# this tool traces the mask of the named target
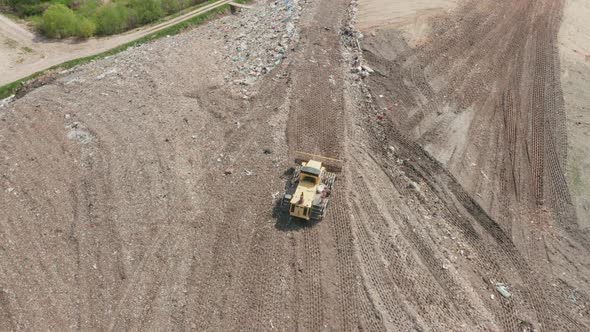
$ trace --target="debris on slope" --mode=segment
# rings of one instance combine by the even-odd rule
[[[509,298],[511,297],[511,293],[510,293],[506,284],[502,283],[496,283],[495,286],[497,291],[505,298]]]
[[[226,82],[230,81],[236,84],[249,85],[281,63],[284,59],[290,46],[298,37],[297,30],[295,26],[299,20],[302,8],[307,0],[280,0],[272,2],[262,2],[257,4],[253,10],[243,11],[238,17],[223,20],[223,24],[220,30],[223,35],[225,43],[224,49],[227,51],[225,57],[233,65],[229,74],[225,78]]]

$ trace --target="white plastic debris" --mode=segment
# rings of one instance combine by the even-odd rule
[[[496,286],[496,290],[505,298],[509,298],[511,297],[511,293],[510,293],[506,284],[502,283],[496,283],[495,286]]]

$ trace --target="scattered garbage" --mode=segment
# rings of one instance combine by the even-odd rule
[[[362,66],[361,67],[362,71],[365,71],[369,73],[369,74],[373,74],[374,72],[374,70],[369,67],[365,65],[364,65]]]
[[[2,107],[8,104],[12,101],[14,100],[15,96],[14,94],[6,98],[0,100],[0,107]]]
[[[577,294],[578,290],[576,289],[574,289],[571,294],[569,299],[571,304],[577,304]]]
[[[272,196],[272,200],[273,202],[277,200],[277,199],[280,195],[280,192],[278,191],[274,193],[270,196]]]
[[[510,293],[506,284],[502,283],[496,283],[495,286],[497,291],[505,298],[509,298],[511,297],[511,293]]]
[[[265,148],[263,151],[263,153],[269,155],[273,153],[273,151],[269,148]]]
[[[232,82],[237,85],[250,85],[261,76],[267,73],[280,64],[286,57],[292,41],[298,39],[296,24],[299,20],[301,10],[307,0],[283,0],[269,3],[263,2],[256,4],[256,10],[242,12],[240,15],[231,17],[231,19],[221,20],[223,25],[221,31],[225,43],[224,48],[227,52],[226,58],[233,66],[229,75],[225,77],[226,82]]]
[[[93,138],[92,134],[79,122],[74,122],[66,126],[67,133],[66,135],[68,139],[77,141],[81,144],[87,144],[91,142]]]
[[[117,69],[115,68],[114,68],[107,71],[102,74],[101,74],[96,77],[96,80],[101,80],[105,78],[106,76],[117,73]]]
[[[410,181],[408,185],[409,190],[410,189],[417,190],[419,189],[419,185],[415,182],[414,181]]]

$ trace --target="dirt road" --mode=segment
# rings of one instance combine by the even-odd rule
[[[550,75],[559,71],[553,56],[561,3],[523,0],[515,2],[469,1],[452,12],[435,16],[419,48],[407,46],[398,28],[378,30],[362,39],[354,29],[354,2],[338,1],[259,2],[252,11],[220,19],[174,37],[159,40],[77,68],[0,109],[0,255],[0,330],[39,329],[102,330],[151,330],[510,331],[585,331],[590,329],[587,238],[578,231],[565,196],[556,195],[563,184],[551,176],[553,155],[561,156],[561,148],[548,133],[559,135],[559,82]],[[344,170],[337,180],[326,219],[314,225],[288,221],[276,208],[296,149],[346,160]],[[282,35],[294,25],[298,36],[288,45],[269,46],[269,53],[287,49],[281,63],[262,75],[244,69],[253,80],[234,80],[230,73],[245,66],[232,53],[237,37],[246,51],[263,46],[250,41],[247,28],[229,37],[235,26],[244,27],[254,19],[257,27]],[[301,12],[299,21],[273,20],[262,9]],[[483,151],[487,136],[494,137],[497,150],[479,153],[476,166],[469,157],[474,145]],[[532,139],[539,114],[543,114],[543,142]],[[356,69],[363,64],[375,70],[363,80]],[[449,128],[467,131],[471,140],[457,139]],[[526,145],[532,150],[529,164],[513,170],[507,166],[527,162]],[[505,80],[522,91],[507,97]],[[491,125],[488,130],[476,129],[486,118]],[[516,112],[523,121],[504,121]],[[536,101],[540,90],[546,98]],[[511,173],[521,180],[510,182]]]
[[[201,7],[193,11],[180,15],[160,24],[140,28],[121,34],[113,36],[87,39],[82,41],[74,39],[62,40],[50,40],[31,32],[27,29],[10,19],[0,14],[0,40],[2,44],[0,48],[0,73],[0,86],[28,76],[38,71],[75,59],[89,56],[103,52],[153,33],[199,15],[214,8],[227,4],[231,0],[221,0],[215,3]]]

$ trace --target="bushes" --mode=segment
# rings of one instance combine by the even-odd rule
[[[133,8],[136,16],[135,18],[138,25],[143,25],[154,21],[162,17],[163,17],[164,13],[162,9],[162,5],[160,0],[131,0],[129,4],[131,8]]]
[[[84,38],[88,38],[94,35],[94,34],[97,29],[97,27],[95,23],[91,20],[85,17],[80,17],[78,22],[77,31],[77,36]]]
[[[161,0],[161,6],[163,11],[167,14],[171,14],[177,12],[186,6],[184,0]]]
[[[100,34],[107,35],[118,33],[126,30],[128,26],[128,15],[126,7],[119,3],[108,3],[110,4],[100,7],[96,16],[97,24],[98,28],[97,32]]]
[[[42,22],[41,28],[45,35],[51,38],[62,38],[76,35],[78,29],[77,25],[79,20],[75,13],[67,7],[61,4],[51,5],[42,15]]]
[[[76,14],[69,8],[62,4],[53,4],[42,15],[40,23],[40,27],[45,35],[51,38],[64,38],[74,36],[86,38],[93,36],[96,30],[96,24],[88,18]]]
[[[5,0],[10,5],[14,12],[22,16],[27,16],[29,21],[34,22],[45,35],[51,38],[64,38],[74,36],[87,38],[96,34],[103,35],[109,35],[118,33],[156,21],[166,15],[172,14],[192,5],[205,2],[208,0],[112,0],[108,1],[90,0]]]
[[[28,16],[39,15],[43,13],[47,8],[47,4],[39,0],[10,0],[9,3],[12,8],[14,13],[21,17]]]

